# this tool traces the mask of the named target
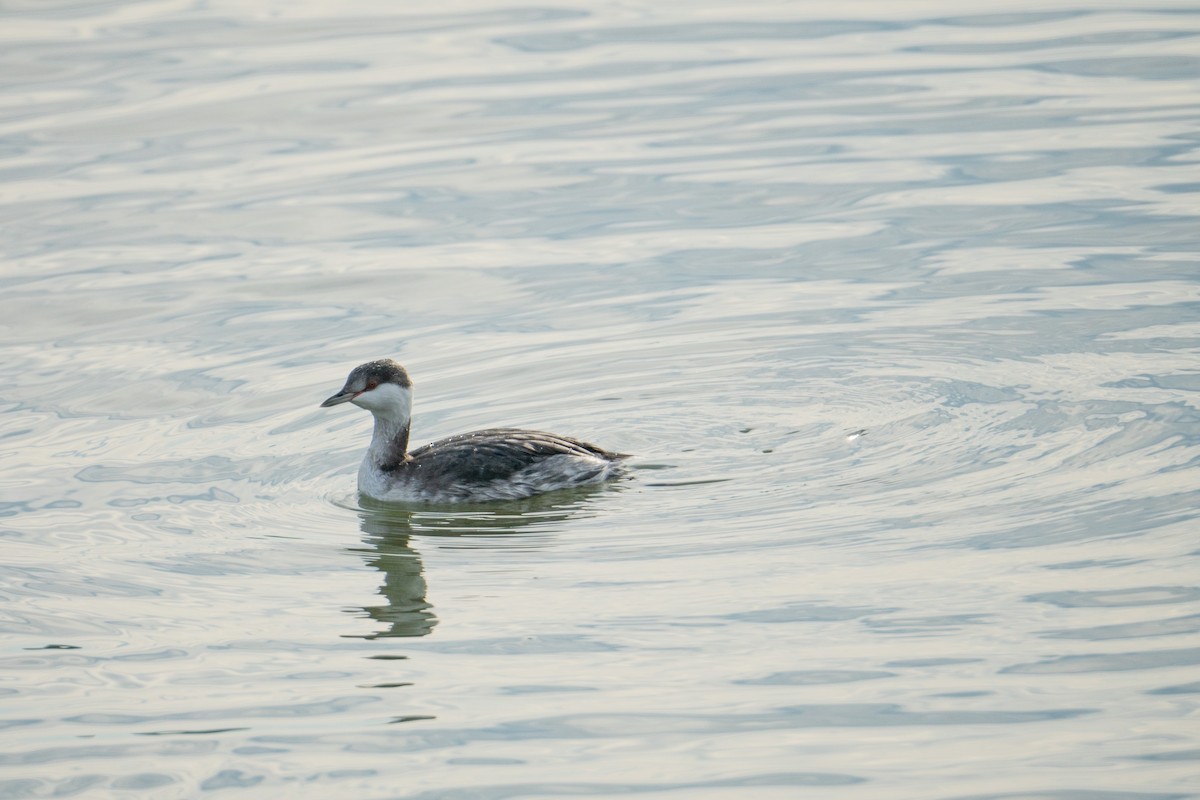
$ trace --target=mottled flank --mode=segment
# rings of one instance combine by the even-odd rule
[[[370,410],[376,419],[372,440],[358,472],[358,489],[364,495],[382,501],[445,503],[519,499],[549,491],[603,482],[623,475],[626,456],[575,439],[542,432],[502,428],[478,431],[450,437],[407,452],[411,412],[411,382],[403,366],[386,359],[363,364],[352,371],[342,389],[321,404],[326,407],[348,402]]]
[[[575,439],[540,432],[514,429],[490,429],[453,436],[416,449],[392,474],[391,494],[402,492],[409,497],[435,502],[510,499],[524,498],[545,491],[602,482],[624,473],[622,462],[627,457]]]

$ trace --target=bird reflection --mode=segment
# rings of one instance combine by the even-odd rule
[[[547,533],[556,531],[570,518],[586,514],[586,498],[603,488],[589,488],[463,510],[463,506],[413,509],[391,506],[360,497],[358,511],[364,546],[351,549],[365,556],[367,564],[381,571],[384,577],[379,591],[386,603],[349,610],[357,615],[361,612],[385,626],[361,638],[416,637],[428,635],[438,623],[427,596],[428,588],[420,553],[413,547],[414,537],[421,536],[427,541],[452,539],[456,548],[491,548],[510,547],[516,544],[512,534]],[[522,536],[519,543],[523,548],[535,547],[543,541],[538,537]]]
[[[369,639],[384,637],[417,637],[427,635],[437,623],[431,604],[426,600],[427,588],[421,557],[410,544],[410,527],[405,524],[403,519],[369,511],[360,512],[360,521],[369,549],[354,548],[368,555],[366,563],[382,572],[385,578],[379,592],[387,603],[362,608],[371,619],[384,623],[387,627],[365,637]]]

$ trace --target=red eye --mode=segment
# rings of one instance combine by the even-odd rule
[[[369,379],[366,385],[366,391],[374,390],[378,385],[378,380],[374,379]]]

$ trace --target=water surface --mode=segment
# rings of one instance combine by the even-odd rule
[[[517,6],[461,0],[428,11],[382,2],[8,4],[0,31],[0,511],[0,698],[0,796],[495,798],[617,796],[1149,800],[1198,796],[1200,289],[1196,260],[1200,181],[1200,16],[1192,3],[1060,2],[1020,11],[1010,3],[605,3]],[[363,506],[352,489],[370,418],[353,408],[317,409],[356,363],[386,355],[403,361],[416,381],[415,443],[492,424],[545,428],[637,454],[635,479],[593,491],[457,510]]]

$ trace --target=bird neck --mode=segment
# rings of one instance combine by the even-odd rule
[[[374,417],[374,430],[367,456],[378,469],[385,472],[393,471],[406,460],[410,428],[410,418],[408,414],[391,415],[375,412]]]

